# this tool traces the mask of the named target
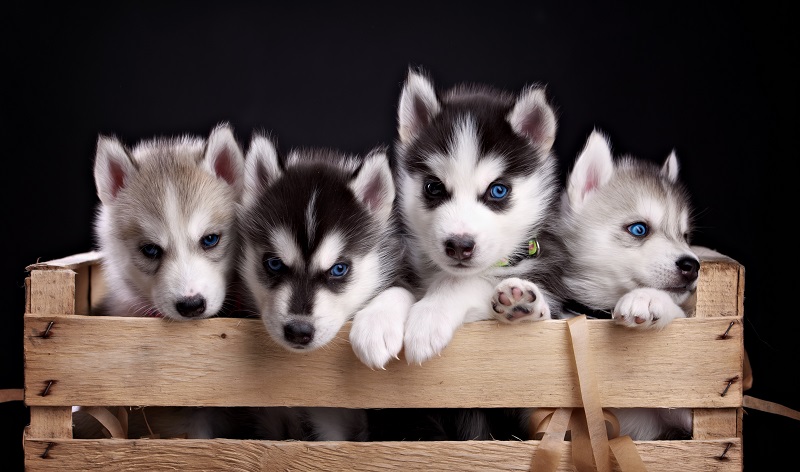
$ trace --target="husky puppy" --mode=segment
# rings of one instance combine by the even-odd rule
[[[480,85],[460,85],[442,94],[437,93],[431,80],[421,71],[410,70],[399,102],[396,175],[398,190],[398,206],[409,247],[410,264],[418,278],[418,300],[410,309],[404,337],[405,356],[409,364],[420,364],[441,353],[463,322],[492,319],[493,315],[504,321],[543,320],[560,311],[560,271],[563,249],[551,230],[558,213],[557,159],[550,153],[556,131],[556,118],[543,88],[531,86],[514,95]]]
[[[661,329],[675,319],[692,314],[700,262],[690,247],[689,239],[692,229],[692,211],[688,192],[678,179],[678,159],[673,151],[660,166],[628,155],[613,159],[609,141],[602,132],[595,130],[589,136],[570,173],[562,202],[563,225],[561,233],[569,253],[568,266],[564,278],[572,302],[565,306],[574,313],[610,317],[619,325],[634,329]],[[690,436],[692,420],[689,409],[624,409],[614,411],[620,421],[621,434],[629,434],[635,441]]]
[[[281,161],[270,138],[257,134],[252,140],[246,159],[246,179],[244,201],[239,213],[242,223],[243,249],[240,272],[270,337],[289,351],[301,353],[316,350],[333,342],[346,321],[353,320],[349,338],[355,353],[363,363],[372,368],[381,368],[402,349],[403,326],[414,295],[399,282],[404,252],[397,238],[391,211],[395,193],[390,166],[384,149],[377,148],[364,157],[347,155],[331,149],[295,149]],[[363,411],[332,409],[307,409],[316,437],[327,439],[350,439],[359,428],[353,425],[367,421]]]
[[[211,317],[224,313],[226,301],[236,296],[230,290],[238,247],[235,211],[242,194],[244,175],[244,154],[229,125],[224,123],[214,127],[207,139],[192,135],[144,140],[129,149],[116,137],[100,136],[97,143],[94,176],[100,204],[94,224],[108,292],[92,314],[120,316],[154,316],[181,321]],[[149,407],[129,412],[129,437],[140,437],[154,433],[162,437],[212,438],[232,435],[233,410],[219,408]],[[76,406],[74,436],[83,438],[104,437],[103,428],[88,414]]]
[[[409,312],[404,335],[404,353],[408,364],[420,364],[441,353],[462,323],[497,318],[505,322],[549,320],[552,313],[560,312],[560,288],[563,247],[551,228],[557,221],[559,188],[556,159],[551,153],[556,131],[556,118],[543,88],[531,86],[514,95],[484,85],[464,84],[439,94],[425,71],[410,69],[398,105],[398,138],[395,148],[395,173],[398,193],[396,205],[401,218],[401,230],[407,241],[410,272],[417,299]],[[389,409],[370,412],[372,436],[387,440],[481,440],[521,438],[524,425],[517,409],[441,409],[415,410]]]
[[[157,316],[179,321],[211,317],[220,313],[227,297],[237,251],[235,210],[243,189],[244,155],[229,125],[221,124],[212,130],[208,139],[187,135],[174,138],[159,138],[142,141],[130,149],[113,137],[102,136],[98,139],[94,173],[100,204],[95,227],[107,288],[107,295],[94,312],[98,314],[121,316]]]

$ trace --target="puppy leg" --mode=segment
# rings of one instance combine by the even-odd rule
[[[496,287],[491,303],[496,319],[508,323],[514,323],[525,320],[530,321],[538,321],[551,318],[550,310],[545,297],[536,284],[529,281],[517,278],[507,278],[500,282]]]
[[[617,302],[613,312],[613,318],[618,325],[639,329],[661,329],[677,318],[682,318],[686,316],[682,308],[675,303],[670,294],[664,291],[652,288],[640,288],[627,293]]]
[[[372,369],[382,369],[391,358],[398,358],[399,353],[403,346],[403,340],[404,328],[410,308],[415,300],[413,294],[401,287],[392,287],[377,295],[366,307],[356,313],[354,317],[350,333],[350,342],[357,357],[366,365]]]

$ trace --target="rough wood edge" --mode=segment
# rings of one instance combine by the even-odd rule
[[[100,251],[90,251],[43,262],[38,262],[26,266],[26,271],[39,270],[68,269],[74,269],[87,266],[88,265],[98,264],[102,258]]]
[[[26,471],[99,470],[131,471],[148,470],[237,470],[250,471],[273,470],[344,470],[363,471],[390,470],[415,471],[495,471],[499,469],[513,471],[529,471],[531,459],[541,441],[381,442],[318,442],[284,441],[152,439],[128,440],[115,439],[97,440],[50,440],[27,436],[24,442]],[[740,438],[727,438],[722,440],[658,441],[633,442],[649,472],[675,471],[678,463],[681,470],[742,471],[742,446]],[[572,471],[570,443],[564,442],[558,471]]]

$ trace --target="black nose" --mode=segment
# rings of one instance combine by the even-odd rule
[[[467,260],[472,257],[475,246],[475,242],[473,238],[468,236],[456,236],[445,240],[445,251],[447,256],[458,261]]]
[[[307,345],[312,341],[314,333],[314,327],[311,323],[300,321],[292,321],[284,326],[284,336],[286,340],[292,343],[303,345]]]
[[[183,316],[189,318],[200,316],[205,312],[206,304],[204,297],[200,295],[196,295],[183,298],[178,301],[175,306],[177,311]]]
[[[693,281],[697,279],[700,263],[695,258],[691,257],[684,257],[675,262],[680,271],[682,276],[689,281]]]

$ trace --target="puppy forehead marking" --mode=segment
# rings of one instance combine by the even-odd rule
[[[345,248],[345,240],[342,234],[337,231],[324,236],[313,256],[312,255],[311,266],[312,270],[325,271],[338,262]]]
[[[293,233],[286,228],[282,227],[275,227],[270,235],[270,240],[276,252],[286,265],[296,267],[302,263],[302,252],[298,245]]]
[[[308,241],[314,241],[315,234],[317,225],[316,214],[315,208],[319,190],[315,189],[312,194],[308,202],[305,213],[305,221]]]
[[[669,201],[663,201],[657,198],[644,196],[638,200],[638,211],[653,225],[660,228],[664,233],[679,236],[686,232],[688,228],[688,216],[685,211],[673,202]]]
[[[437,154],[432,156],[429,163],[432,171],[443,181],[450,191],[457,189],[462,190],[472,195],[482,193],[488,185],[504,172],[504,167],[501,159],[497,156],[481,156],[481,148],[476,126],[472,119],[467,117],[457,122],[454,126],[452,139],[449,144],[448,155]]]

